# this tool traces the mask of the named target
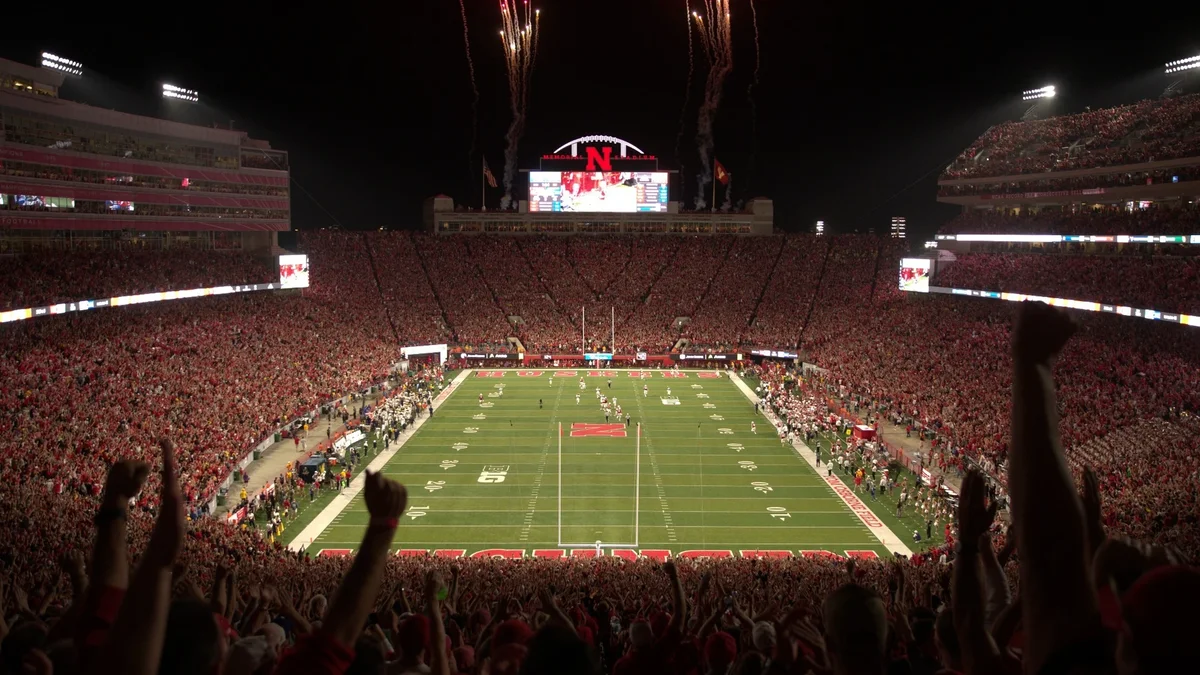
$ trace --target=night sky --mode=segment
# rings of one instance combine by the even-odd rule
[[[774,199],[777,228],[803,231],[822,218],[833,231],[885,231],[890,215],[908,216],[910,238],[925,238],[957,210],[935,202],[937,173],[990,124],[1021,117],[1020,91],[1052,83],[1059,88],[1054,110],[1066,113],[1158,96],[1169,82],[1162,72],[1163,62],[1200,53],[1200,37],[1182,4],[1155,9],[1120,3],[1037,4],[969,3],[916,11],[910,3],[809,3],[792,0],[757,0],[761,50],[756,132],[747,91],[754,72],[754,37],[748,0],[732,0],[735,59],[716,126],[716,155],[733,175],[734,202],[761,195]],[[337,3],[222,3],[99,6],[64,14],[45,26],[6,34],[0,56],[32,64],[43,49],[84,63],[88,75],[64,88],[63,96],[116,109],[189,121],[230,123],[291,153],[294,227],[419,228],[422,200],[439,192],[476,207],[479,200],[479,153],[468,163],[472,137],[472,97],[458,3],[451,0],[373,3],[353,1]],[[529,104],[528,130],[520,144],[520,167],[534,168],[537,157],[580,135],[607,134],[626,139],[659,158],[662,169],[683,169],[686,202],[695,198],[696,110],[706,68],[697,44],[695,77],[679,155],[675,150],[689,67],[684,0],[540,0],[542,37]],[[466,0],[478,91],[478,145],[499,177],[503,164],[505,131],[510,121],[497,1]],[[168,105],[157,96],[163,81],[199,91],[204,106]],[[502,192],[491,190],[488,202],[495,207]]]

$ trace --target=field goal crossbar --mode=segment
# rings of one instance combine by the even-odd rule
[[[635,494],[634,504],[633,543],[617,543],[601,542],[601,548],[616,549],[639,549],[640,533],[640,450],[641,424],[637,423],[637,428],[635,446]],[[596,547],[595,542],[585,543],[564,543],[562,535],[562,502],[563,496],[562,467],[562,444],[563,434],[562,423],[559,421],[558,448],[558,461],[557,538],[557,547],[564,549],[587,549]]]

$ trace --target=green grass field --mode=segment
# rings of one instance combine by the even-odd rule
[[[888,556],[887,550],[804,460],[779,442],[772,427],[727,377],[684,370],[677,379],[652,370],[644,380],[629,371],[609,371],[609,376],[587,376],[589,371],[506,371],[474,371],[388,463],[384,473],[409,487],[409,508],[395,540],[403,552],[446,551],[463,552],[502,551],[591,550],[599,539],[606,549],[683,552],[688,551],[829,551],[838,555],[865,550]],[[368,518],[360,493],[309,547],[310,552],[343,553],[357,548]],[[605,418],[595,392],[597,387],[631,415],[632,426],[580,428],[582,424],[605,425]],[[586,389],[579,389],[580,375],[585,377]],[[642,424],[639,452],[637,424]]]

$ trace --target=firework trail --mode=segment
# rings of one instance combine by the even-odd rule
[[[714,147],[713,128],[717,111],[721,102],[725,80],[732,69],[733,64],[731,18],[729,7],[730,0],[704,0],[706,14],[692,13],[701,39],[702,46],[710,67],[706,82],[704,97],[700,107],[697,126],[697,144],[701,167],[698,177],[698,193],[695,204],[697,209],[703,209],[708,206],[705,195],[713,179],[712,155]]]
[[[503,28],[500,35],[505,54],[513,119],[506,135],[505,169],[504,176],[505,195],[500,206],[506,210],[512,203],[512,183],[517,170],[518,146],[524,131],[531,76],[537,50],[540,10],[530,9],[528,0],[523,0],[520,7],[511,4],[506,0],[501,0],[500,8]]]
[[[675,144],[675,155],[680,162],[681,168],[683,164],[680,151],[681,144],[685,129],[685,118],[690,102],[691,87],[694,74],[694,51],[692,31],[692,11],[690,7],[690,0],[685,0],[685,18],[688,34],[688,74],[685,87],[685,97],[679,120],[679,128]]]
[[[732,187],[733,179],[731,174],[730,174],[727,182],[723,188],[725,192],[725,198],[720,210],[727,212],[731,210],[732,206]]]
[[[472,105],[472,131],[471,144],[468,157],[468,171],[473,172],[471,163],[476,147],[477,139],[478,107],[480,96],[477,84],[473,62],[471,54],[465,0],[460,0],[460,7],[462,19],[465,51],[473,96]]]
[[[755,162],[757,146],[757,109],[754,91],[761,81],[759,76],[761,63],[759,32],[756,9],[753,0],[749,0],[749,5],[751,12],[754,32],[755,54],[755,67],[752,81],[748,88],[747,93],[751,111],[751,155],[747,175],[752,174]]]

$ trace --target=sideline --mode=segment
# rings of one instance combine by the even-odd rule
[[[308,548],[342,513],[360,493],[365,483],[366,471],[359,471],[349,486],[345,488],[301,531],[288,543],[287,548],[292,551],[301,552]],[[406,442],[411,439],[430,417],[426,416],[418,418],[410,429],[402,434],[397,444],[391,448],[382,452],[365,468],[373,473],[381,471]],[[432,400],[435,408],[449,397],[474,370],[465,368],[455,376],[448,387]]]
[[[798,457],[802,458],[857,517],[879,541],[885,547],[894,554],[912,556],[912,551],[874,513],[838,476],[822,476],[817,466],[815,453],[802,441],[797,440],[792,443],[793,449]],[[736,373],[729,372],[729,377],[735,385],[752,403],[757,404],[761,400]],[[778,421],[773,412],[765,408],[763,414],[775,425]]]

